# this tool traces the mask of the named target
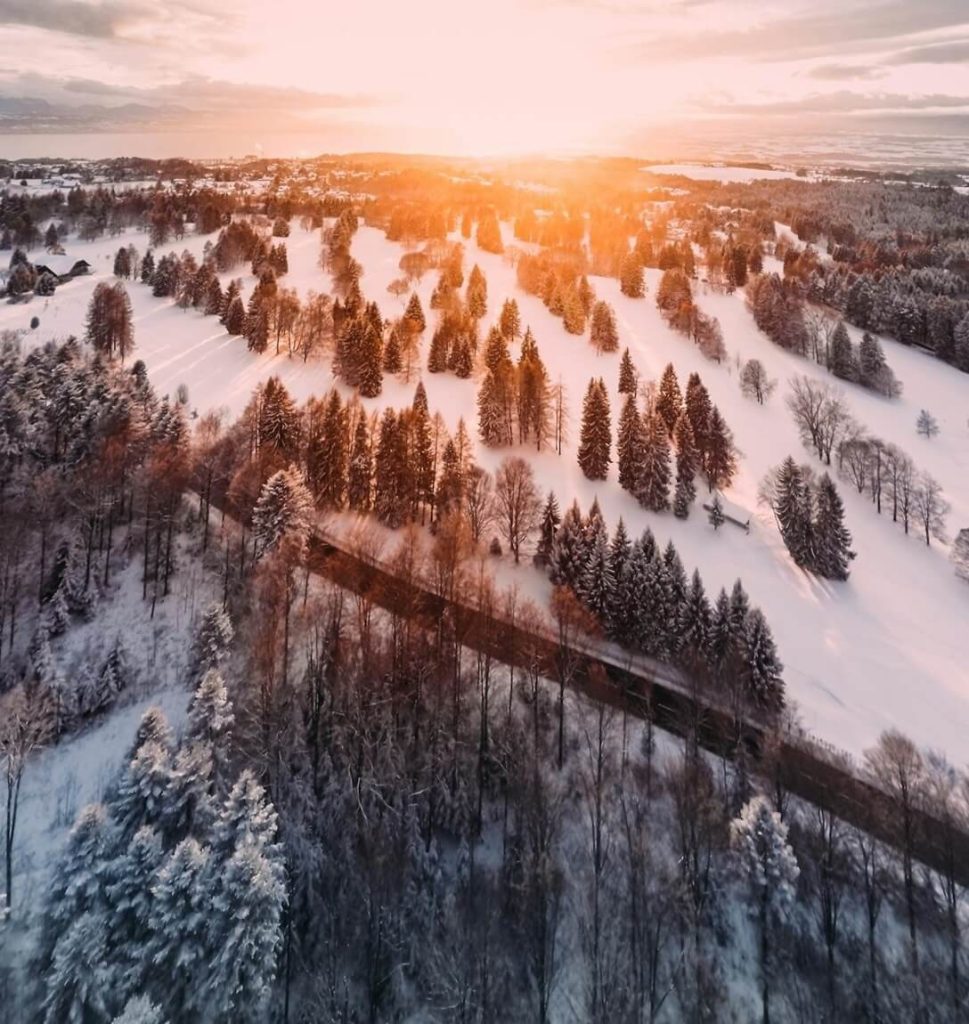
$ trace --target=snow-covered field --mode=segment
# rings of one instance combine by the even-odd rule
[[[740,471],[726,498],[751,522],[750,534],[728,527],[715,534],[698,506],[686,522],[644,511],[618,486],[615,465],[606,483],[585,480],[575,460],[580,405],[590,376],[603,376],[610,394],[614,426],[621,410],[617,389],[619,355],[596,356],[587,339],[569,336],[541,302],[516,288],[514,266],[504,257],[481,252],[471,242],[465,270],[477,261],[488,280],[486,331],[506,296],[518,299],[523,323],[531,326],[553,381],[561,378],[570,398],[571,440],[563,456],[526,449],[542,489],[553,488],[564,507],[576,496],[585,510],[596,496],[611,527],[621,515],[633,534],[649,524],[660,542],[673,539],[689,571],[698,565],[709,592],[740,578],[773,627],[783,661],[788,691],[808,729],[834,745],[858,755],[892,725],[962,764],[969,721],[969,672],[965,631],[969,621],[969,588],[956,579],[943,545],[927,549],[917,536],[910,537],[845,484],[840,487],[858,555],[846,585],[819,581],[792,564],[769,513],[757,504],[756,493],[763,474],[789,454],[809,463],[784,402],[789,377],[797,372],[830,381],[825,371],[778,348],[757,331],[739,293],[728,296],[698,289],[698,305],[721,320],[729,356],[722,366],[703,360],[695,346],[666,326],[652,301],[660,274],[647,271],[649,293],[644,301],[623,297],[615,280],[592,278],[593,287],[616,309],[621,339],[644,378],[658,378],[667,362],[673,361],[682,385],[691,371],[698,371],[731,428],[743,455]],[[277,373],[298,401],[334,385],[328,361],[250,354],[241,338],[230,338],[215,320],[152,297],[146,285],[130,283],[136,322],[136,356],[145,360],[159,394],[187,384],[191,406],[241,412],[257,383]],[[856,418],[878,435],[901,446],[941,482],[951,504],[950,533],[969,523],[969,378],[926,355],[885,340],[886,356],[906,389],[895,402],[848,385],[846,396]],[[110,276],[113,254],[123,240],[145,249],[145,235],[68,246],[68,252],[90,259],[96,274],[60,287],[53,299],[0,307],[0,329],[25,327],[33,314],[41,318],[31,342],[81,332],[88,298],[97,279]],[[386,292],[404,249],[372,228],[360,227],[352,251],[364,267],[363,288],[388,318],[403,313],[403,304]],[[462,415],[476,436],[476,382],[423,372],[430,404],[454,428]],[[327,291],[330,278],[318,267],[319,233],[304,232],[295,224],[287,242],[290,268],[286,286]],[[735,361],[756,356],[780,383],[769,403],[762,407],[740,395]],[[534,569],[503,564],[498,575],[538,597],[548,586]],[[369,408],[410,403],[416,381],[387,380],[381,398],[364,402]],[[937,416],[942,434],[930,441],[915,435],[915,419],[923,406]],[[431,272],[417,286],[426,313],[437,275]],[[191,236],[164,249],[201,251],[205,239]],[[492,470],[507,452],[478,450],[480,464]]]
[[[688,164],[645,165],[642,170],[649,173],[682,176],[699,181],[718,181],[724,183],[744,183],[759,180],[783,180],[797,177],[796,172],[787,170],[726,165]]]

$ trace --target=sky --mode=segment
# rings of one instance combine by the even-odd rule
[[[395,150],[470,155],[583,152],[639,154],[647,150],[675,153],[678,140],[689,136],[878,128],[932,134],[940,126],[969,135],[969,0],[487,0],[481,4],[460,0],[273,0],[0,0],[0,132],[164,132],[236,133],[254,153],[282,131],[307,138],[307,151]]]

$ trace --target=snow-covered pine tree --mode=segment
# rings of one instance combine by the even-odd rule
[[[684,410],[684,402],[673,363],[668,363],[664,369],[660,383],[655,404],[655,410],[662,418],[667,427],[668,433],[672,437],[676,424]]]
[[[130,685],[131,671],[128,655],[119,635],[101,669],[80,694],[79,710],[82,715],[93,715],[105,710],[113,705],[122,691]]]
[[[202,678],[196,690],[189,711],[185,738],[188,743],[199,742],[207,744],[210,748],[213,780],[218,790],[228,784],[229,739],[234,720],[232,707],[224,680],[217,669],[211,667]]]
[[[706,428],[704,462],[704,468],[708,486],[711,491],[715,489],[722,490],[730,485],[736,472],[737,464],[736,451],[732,434],[716,406],[713,406]],[[693,433],[696,440],[696,426]]]
[[[252,513],[252,527],[256,557],[262,557],[284,540],[300,549],[305,545],[310,530],[313,502],[299,469],[293,467],[275,472],[264,484]]]
[[[710,420],[712,412],[712,406],[709,395],[698,374],[692,372],[688,380],[685,395],[685,411],[691,425],[697,450],[701,459],[701,464],[705,465],[708,450],[710,443]]]
[[[601,480],[606,479],[611,458],[612,431],[608,398],[603,379],[590,380],[584,401],[578,456],[579,465],[588,479]]]
[[[154,888],[149,920],[148,959],[152,966],[150,974],[150,993],[173,1020],[206,1020],[205,984],[210,976],[212,959],[217,953],[212,943],[213,915],[211,853],[190,836],[179,843],[160,870]]]
[[[787,827],[764,796],[755,796],[743,808],[739,816],[731,824],[731,844],[736,853],[738,868],[749,887],[752,899],[751,909],[758,931],[762,978],[762,1014],[765,1022],[770,1019],[769,1000],[772,965],[771,956],[772,938],[778,925],[786,919],[794,903],[796,882],[800,873],[795,856],[789,844]]]
[[[638,376],[632,362],[628,346],[623,352],[620,363],[618,386],[619,393],[633,396],[636,394],[638,382]]]
[[[689,587],[680,621],[680,653],[682,658],[689,662],[695,659],[703,660],[707,657],[712,627],[712,613],[699,572],[695,568]]]
[[[674,441],[676,448],[676,482],[673,505],[674,514],[679,518],[687,518],[696,495],[695,478],[698,467],[699,459],[689,419],[684,411],[677,421],[674,431]]]
[[[549,491],[542,513],[539,531],[539,538],[536,549],[535,564],[543,568],[549,564],[555,544],[556,536],[561,520],[557,499],[553,491]]]
[[[851,549],[851,535],[844,523],[844,507],[835,485],[828,473],[824,473],[818,481],[815,504],[815,516],[812,533],[814,541],[813,571],[826,578],[836,580],[846,580],[849,574],[848,564],[856,555]]]
[[[244,770],[233,785],[211,830],[211,847],[216,863],[225,863],[242,844],[251,841],[264,851],[270,851],[275,858],[277,852],[275,841],[277,826],[277,815],[264,790],[250,770]]]
[[[144,995],[137,995],[128,1000],[121,1013],[112,1020],[111,1024],[168,1024],[159,1006],[148,997]]]
[[[500,315],[499,324],[501,332],[507,340],[517,339],[521,333],[521,325],[519,309],[515,299],[511,298],[504,301]]]
[[[154,739],[145,739],[135,750],[123,771],[116,790],[110,801],[110,809],[123,838],[127,840],[144,824],[161,827],[170,819],[171,811],[169,806],[173,769],[172,753],[169,747]]]
[[[638,411],[634,394],[629,394],[626,399],[620,418],[618,430],[617,447],[618,475],[620,486],[634,495],[638,493],[643,464],[645,459],[645,430],[643,421]]]
[[[209,670],[217,667],[224,659],[234,636],[234,631],[230,617],[219,602],[214,602],[206,609],[200,620],[194,636],[191,654],[191,679],[201,679]]]
[[[845,380],[854,380],[859,376],[852,344],[846,327],[843,321],[839,321],[831,336],[830,347],[828,359],[828,367],[835,376]]]
[[[766,710],[777,712],[784,706],[784,686],[781,674],[783,667],[778,657],[773,637],[762,612],[756,607],[747,614],[743,637],[742,657],[746,685],[751,699]]]
[[[623,295],[634,298],[642,298],[645,294],[645,282],[643,266],[637,253],[633,250],[627,253],[622,261],[620,269],[620,289]]]
[[[367,417],[360,415],[357,420],[348,469],[347,503],[350,509],[358,513],[367,513],[371,507],[371,501],[373,470],[373,458],[371,448],[369,423]]]
[[[655,512],[662,512],[669,508],[669,495],[671,471],[669,437],[665,422],[655,411],[647,411],[644,417],[644,435],[643,458],[635,496],[644,507]]]
[[[209,939],[214,955],[208,967],[205,985],[207,1019],[224,1023],[259,1024],[265,1020],[278,954],[282,946],[282,919],[286,896],[282,856],[277,847],[266,847],[251,836],[238,843],[230,858],[218,871]]]
[[[107,951],[107,923],[103,912],[99,910],[87,910],[70,919],[55,945],[51,965],[45,979],[44,1024],[62,1024],[68,1022],[106,1021],[109,1017],[108,1004],[111,993],[111,975],[106,963]]]
[[[146,944],[150,934],[149,927],[154,885],[164,857],[161,837],[155,829],[146,826],[136,832],[125,850],[105,864],[107,904],[112,1001],[117,1004],[143,989],[151,971],[147,956]]]
[[[770,501],[782,538],[794,561],[800,567],[812,570],[816,563],[813,505],[811,483],[803,469],[797,465],[792,457],[788,456],[773,476],[771,486]]]
[[[611,306],[603,300],[595,301],[592,309],[590,339],[598,354],[617,351],[619,343],[619,337],[614,314]],[[623,371],[622,363],[620,369],[620,376]]]
[[[549,562],[549,576],[554,584],[576,588],[584,573],[586,549],[584,536],[585,526],[583,518],[578,502],[574,501],[563,517],[557,533]]]

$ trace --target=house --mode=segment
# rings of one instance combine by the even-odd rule
[[[89,273],[91,268],[87,260],[83,259],[77,259],[67,254],[50,254],[35,262],[34,267],[38,277],[45,273],[49,273],[61,282]]]

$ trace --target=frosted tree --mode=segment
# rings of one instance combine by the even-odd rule
[[[655,512],[661,512],[669,508],[669,494],[671,471],[669,437],[665,422],[659,414],[654,412],[646,415],[644,437],[643,460],[637,486],[636,497],[645,508]]]
[[[557,498],[551,490],[543,507],[539,529],[539,539],[535,556],[536,564],[543,567],[549,564],[554,548],[556,535],[561,521]]]
[[[247,836],[237,846],[231,857],[219,873],[213,910],[211,944],[216,952],[210,964],[205,986],[207,998],[207,1019],[228,1024],[247,1022],[258,1024],[264,1020],[276,970],[276,959],[282,944],[282,918],[286,897],[286,890],[281,856],[274,847],[268,847],[255,837]]]
[[[620,269],[620,288],[623,295],[635,298],[642,298],[645,294],[645,282],[643,266],[639,257],[635,251],[630,251],[623,259]]]
[[[844,523],[844,507],[835,485],[826,472],[818,482],[816,497],[815,519],[813,528],[814,548],[813,569],[820,575],[829,579],[846,580],[849,574],[848,564],[856,555],[851,549],[851,535]]]
[[[225,683],[220,673],[214,667],[204,675],[195,693],[189,710],[186,737],[187,742],[203,742],[209,747],[212,764],[213,781],[218,789],[226,783],[229,757],[229,738],[234,720],[233,711]]]
[[[614,313],[610,305],[604,301],[600,300],[595,302],[592,308],[590,339],[597,352],[602,353],[614,352],[618,349],[619,339]],[[628,358],[628,350],[626,350],[626,358]]]
[[[662,418],[671,437],[672,437],[676,423],[684,410],[683,398],[679,385],[676,373],[672,363],[667,363],[661,378],[655,405],[655,410]]]
[[[99,673],[82,687],[79,710],[83,714],[95,714],[112,706],[120,694],[130,685],[131,671],[128,655],[119,636],[113,646]]]
[[[195,634],[192,647],[192,676],[197,679],[202,678],[211,669],[215,669],[225,658],[234,635],[234,630],[229,616],[220,603],[215,602],[203,614]]]
[[[149,923],[150,934],[148,950],[153,986],[164,1010],[176,1020],[205,1019],[205,999],[203,988],[210,974],[213,949],[210,940],[213,916],[209,851],[192,838],[187,838],[178,845],[160,871],[154,888]]]
[[[146,825],[135,833],[126,850],[106,864],[105,874],[108,908],[107,919],[110,936],[112,987],[115,998],[119,1001],[126,995],[140,991],[149,973],[145,946],[150,934],[149,925],[156,877],[164,857],[160,833]]]
[[[788,839],[787,827],[763,796],[756,796],[745,805],[738,818],[731,823],[731,842],[736,855],[738,870],[748,885],[752,900],[752,913],[758,932],[761,978],[762,1017],[764,1024],[769,1024],[770,1016],[769,1006],[771,978],[773,967],[770,954],[776,929],[787,917],[793,905],[795,894],[795,884],[800,872]]]
[[[646,434],[642,418],[638,411],[634,394],[628,394],[621,413],[618,427],[617,446],[618,475],[620,486],[631,493],[636,494],[639,486],[645,454]]]
[[[954,565],[956,575],[961,579],[969,583],[969,528],[964,528],[959,531],[953,543],[951,553],[951,559]]]
[[[927,410],[923,408],[919,414],[916,425],[917,433],[927,439],[931,439],[939,434],[939,429],[938,420]]]
[[[676,481],[673,505],[674,514],[681,519],[686,519],[696,496],[695,478],[698,467],[699,459],[689,419],[684,412],[678,418],[674,431],[674,442],[676,446]]]
[[[254,508],[252,520],[256,557],[262,556],[277,546],[284,538],[299,550],[304,547],[310,530],[313,502],[300,471],[294,467],[286,470],[280,470],[266,481]]]
[[[212,828],[211,841],[213,853],[217,861],[226,862],[238,846],[248,840],[254,841],[264,850],[269,850],[273,845],[277,829],[277,816],[263,789],[249,770],[241,773],[232,788]]]
[[[576,500],[565,513],[556,536],[549,563],[549,574],[553,583],[575,588],[584,574],[586,551],[584,541],[584,525],[582,513]]]
[[[590,479],[601,480],[607,478],[611,455],[612,433],[608,396],[602,378],[590,381],[584,401],[578,456],[578,462],[585,476]]]
[[[742,633],[742,657],[745,681],[751,698],[762,707],[770,711],[779,711],[784,705],[784,687],[781,674],[783,667],[778,657],[775,643],[763,613],[756,607],[747,614]]]
[[[55,946],[51,967],[46,978],[46,992],[44,1000],[44,1024],[84,1024],[88,1021],[106,1021],[109,1015],[107,1006],[111,988],[110,973],[106,964],[107,926],[103,913],[96,911],[85,911],[69,921]]]
[[[138,995],[129,999],[121,1013],[112,1020],[111,1024],[168,1024],[160,1008],[145,995]]]
[[[777,381],[769,377],[762,363],[756,359],[750,359],[743,366],[740,376],[740,386],[744,395],[755,400],[760,404],[764,404],[776,387]]]
[[[127,764],[111,802],[112,813],[123,835],[130,838],[143,824],[160,825],[167,820],[170,814],[169,798],[173,772],[173,760],[169,747],[155,740],[146,740],[135,751]]]
[[[637,376],[628,347],[623,352],[620,363],[618,390],[620,394],[635,395],[637,390]]]

